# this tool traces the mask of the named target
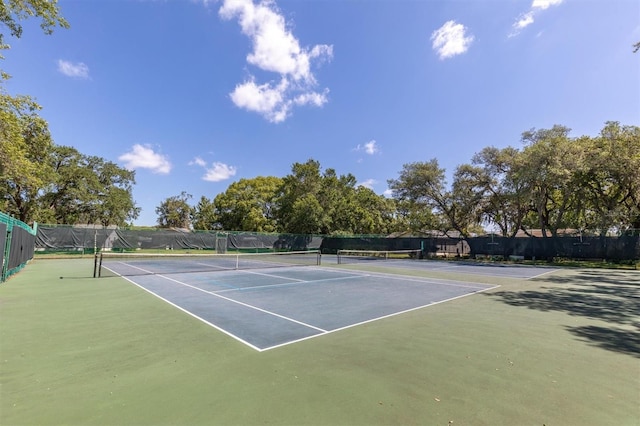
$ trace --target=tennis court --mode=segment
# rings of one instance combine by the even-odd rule
[[[369,251],[345,251],[345,254],[340,253],[338,263],[345,264],[354,264],[363,266],[370,265],[382,265],[393,268],[402,269],[444,272],[456,274],[464,274],[468,275],[522,279],[530,279],[539,277],[543,275],[555,272],[557,268],[538,266],[530,266],[514,264],[494,263],[483,263],[463,261],[421,260],[408,257],[395,257],[391,256],[387,258],[378,256],[367,256],[366,253],[372,253]],[[415,251],[407,251],[410,253]]]
[[[115,256],[101,261],[101,270],[123,277],[143,289],[258,351],[264,351],[384,318],[488,290],[497,286],[485,284],[340,269],[318,265],[316,253],[295,253],[286,255],[174,256]]]
[[[93,258],[38,259],[0,287],[2,318],[0,354],[3,362],[0,424],[156,425],[267,424],[296,425],[340,424],[361,425],[419,424],[431,425],[576,424],[585,425],[636,424],[639,417],[637,368],[640,354],[638,298],[640,289],[640,274],[635,270],[567,268],[532,279],[498,277],[381,267],[387,261],[338,265],[335,256],[322,256],[322,265],[213,271],[189,272],[171,270],[164,261],[165,273],[152,273],[147,264],[127,262],[145,270],[124,278],[91,278]],[[303,323],[316,327],[302,336],[287,336],[281,348],[272,335],[263,341],[250,341],[258,351],[236,340],[261,337],[260,321],[295,329]],[[195,318],[198,309],[218,312],[208,320],[224,333]],[[144,286],[174,300],[173,306],[137,286]],[[501,287],[489,291],[463,281]],[[497,266],[484,269],[489,272],[514,268]],[[357,326],[365,318],[384,319]],[[456,293],[458,285],[475,287]],[[426,262],[416,258],[416,267]],[[117,268],[110,260],[104,266]]]

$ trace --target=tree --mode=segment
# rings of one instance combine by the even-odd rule
[[[94,223],[99,222],[104,226],[115,225],[122,226],[139,216],[140,208],[135,205],[132,194],[133,184],[135,184],[135,172],[121,168],[112,162],[106,161],[98,157],[90,157],[90,162],[97,177],[94,181],[97,185],[90,189],[92,197],[93,208],[89,211],[87,218],[87,223]]]
[[[132,195],[132,186],[135,182],[135,172],[126,170],[100,157],[84,155],[72,147],[54,145],[47,156],[47,164],[50,171],[49,178],[40,191],[39,203],[40,209],[34,220],[50,223],[74,224],[78,223],[89,224],[116,225],[121,226],[138,216],[140,209],[135,206]]]
[[[523,133],[522,140],[525,145],[522,155],[522,166],[519,172],[526,185],[526,190],[531,197],[532,215],[525,219],[525,224],[531,227],[541,229],[543,237],[547,237],[549,233],[553,236],[557,235],[557,230],[568,228],[570,224],[577,224],[577,219],[575,215],[583,198],[580,193],[585,189],[580,183],[578,171],[584,166],[584,152],[568,135],[571,129],[556,124],[552,129],[531,130]]]
[[[60,15],[56,0],[22,0],[18,1],[14,0],[0,0],[0,23],[8,28],[11,36],[18,38],[22,37],[22,27],[19,21],[33,17],[38,17],[41,21],[40,26],[44,33],[48,35],[53,33],[55,27],[69,28],[68,22]],[[4,40],[4,33],[0,33],[0,49],[8,49],[9,47]]]
[[[490,224],[497,225],[503,237],[514,237],[521,228],[524,219],[530,209],[530,199],[525,182],[520,178],[521,160],[520,152],[516,149],[511,147],[500,149],[493,147],[486,147],[472,157],[472,164],[481,167],[481,172],[477,175],[476,186],[483,194],[480,204],[481,214],[484,222]]]
[[[389,232],[395,222],[395,206],[393,201],[377,195],[372,190],[357,185],[357,180],[352,174],[338,175],[334,169],[329,168],[322,172],[319,161],[310,159],[305,163],[294,163],[291,174],[284,178],[276,201],[278,225],[282,231],[293,233],[320,234],[361,234]]]
[[[32,221],[37,208],[37,201],[39,192],[45,184],[51,171],[48,165],[47,156],[53,145],[46,121],[39,117],[36,112],[40,107],[27,96],[12,97],[5,94],[0,86],[0,188],[2,195],[4,210],[25,222]]]
[[[192,225],[195,230],[212,230],[221,228],[215,209],[215,203],[204,196],[201,196],[200,201],[192,208],[191,215],[191,221]]]
[[[608,122],[596,138],[585,137],[578,139],[585,154],[585,165],[580,176],[580,181],[583,188],[583,194],[584,210],[582,214],[586,228],[597,230],[600,234],[604,235],[611,230],[623,231],[630,228],[635,229],[640,228],[640,127],[634,126],[622,126],[617,122]]]
[[[395,204],[393,200],[377,194],[372,190],[363,186],[358,186],[355,190],[355,197],[354,201],[351,205],[353,210],[348,213],[354,218],[352,230],[354,234],[387,234],[393,232],[395,220]]]
[[[162,228],[181,228],[186,229],[190,228],[191,207],[189,206],[188,201],[193,196],[183,191],[180,195],[169,197],[160,204],[155,210],[158,215],[157,223]]]
[[[281,230],[286,232],[306,234],[317,234],[327,230],[328,218],[325,212],[325,206],[321,205],[318,198],[322,185],[322,177],[320,173],[320,162],[311,159],[304,163],[294,163],[292,167],[292,173],[283,178],[283,183],[278,193],[277,201],[278,207],[276,215]]]
[[[283,182],[281,178],[260,176],[252,179],[242,179],[231,184],[225,192],[216,196],[213,203],[216,217],[218,222],[223,229],[259,232],[275,232],[278,228],[275,212],[278,192]]]
[[[466,169],[458,169],[454,178],[454,187],[452,191],[446,191],[445,169],[440,168],[437,160],[433,159],[427,162],[417,162],[405,164],[398,179],[388,181],[389,187],[393,192],[393,196],[398,200],[401,206],[410,208],[409,212],[416,211],[421,219],[432,219],[432,223],[427,223],[428,227],[423,229],[436,229],[446,233],[454,229],[464,236],[468,235],[478,216],[475,211],[477,198],[465,188],[462,182]]]

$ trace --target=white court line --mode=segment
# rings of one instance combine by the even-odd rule
[[[323,334],[310,336],[276,345],[262,349],[259,349],[259,352],[262,352],[300,342],[313,338],[344,330],[369,323],[403,314],[439,304],[447,302],[472,295],[494,289],[500,287],[500,285],[495,285],[495,286],[484,289],[477,290],[477,291],[461,295],[416,307],[371,319],[352,324],[342,327],[327,331]]]
[[[154,296],[185,313],[194,318],[208,325],[230,337],[250,347],[255,350],[260,352],[262,350],[260,348],[250,343],[220,327],[215,324],[210,322],[182,307],[159,295],[139,284],[127,277],[121,276],[123,278],[138,287],[150,294]]]
[[[326,330],[314,326],[270,311],[242,302],[220,295],[214,292],[208,291],[192,285],[174,279],[160,274],[156,274],[156,276],[172,281],[179,284],[214,296],[258,311],[277,317],[284,319],[288,321],[314,329],[322,332],[326,332]]]
[[[269,277],[273,277],[283,279],[294,281],[302,282],[306,282],[304,280],[293,278],[276,275],[266,273],[262,273],[254,271],[248,270],[239,270],[239,272],[256,275]]]
[[[216,294],[226,292],[237,292],[247,290],[260,289],[264,289],[295,285],[304,284],[311,284],[327,282],[334,281],[354,279],[359,278],[367,277],[370,275],[355,275],[351,276],[347,276],[314,280],[298,280],[294,283],[283,283],[267,285],[246,287],[242,287],[223,289],[215,292]],[[261,275],[273,276],[268,274],[263,274]]]
[[[507,271],[503,274],[490,272],[480,268],[494,268],[495,271],[499,267],[487,266],[481,266],[470,264],[449,265],[432,267],[432,265],[420,264],[418,265],[425,265],[425,267],[416,267],[416,264],[412,264],[412,261],[403,261],[403,265],[407,265],[407,268],[415,270],[442,271],[451,271],[462,274],[471,275],[477,275],[501,278],[511,278],[524,279],[526,280],[538,277],[559,270],[557,269],[553,269],[534,276],[511,274],[508,271],[516,271],[517,269],[526,268],[529,270],[540,269],[540,267],[525,265],[508,265],[500,266],[500,268],[504,268],[503,271]],[[462,268],[467,268],[466,270]]]
[[[548,274],[558,271],[558,269],[553,269],[549,270],[540,274],[539,274],[526,279],[528,279],[537,278],[542,276]]]
[[[378,317],[331,330],[327,330],[269,311],[241,302],[223,296],[174,279],[160,274],[152,274],[154,275],[193,289],[267,314],[319,331],[320,333],[302,338],[285,342],[280,344],[264,348],[260,348],[222,328],[185,309],[152,291],[124,276],[121,277],[191,316],[257,351],[262,352],[300,342],[317,337],[388,318],[453,300],[498,288],[501,285],[489,286],[479,283],[475,286],[463,284],[448,280],[443,280],[430,278],[418,279],[408,276],[380,273],[361,273],[336,269],[332,271],[328,268],[322,268],[323,271],[339,273],[345,272],[354,276],[350,277],[340,277],[317,281],[331,281],[372,276],[389,277],[402,281],[409,281],[470,288],[477,289],[472,292],[446,299]],[[131,266],[142,271],[152,273],[142,268]],[[295,283],[287,283],[291,285]]]
[[[376,276],[387,277],[397,281],[408,281],[449,286],[471,288],[485,288],[492,285],[488,284],[451,280],[442,279],[427,277],[418,277],[407,275],[386,273],[380,272],[363,271],[362,276]],[[340,271],[342,269],[336,269]]]

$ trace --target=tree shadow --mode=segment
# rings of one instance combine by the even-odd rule
[[[588,343],[608,350],[627,354],[635,357],[640,358],[640,332],[617,328],[613,328],[594,326],[584,326],[580,327],[567,327],[568,331]]]
[[[603,348],[640,357],[640,332],[625,329],[629,326],[639,330],[640,318],[640,274],[628,273],[619,273],[611,271],[582,271],[570,276],[547,276],[532,281],[544,282],[552,284],[535,290],[513,291],[499,291],[491,293],[483,293],[487,296],[495,298],[507,304],[547,312],[555,311],[610,323],[611,327],[590,326],[568,327],[568,331],[581,339]],[[626,326],[621,328],[615,326]]]

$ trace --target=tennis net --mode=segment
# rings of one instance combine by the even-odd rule
[[[95,256],[94,277],[170,274],[255,269],[284,267],[320,265],[321,261],[320,252],[316,250],[306,251],[255,253],[216,254],[184,253],[123,253],[101,252]]]
[[[338,264],[344,264],[390,260],[400,260],[419,259],[421,256],[421,249],[405,250],[392,250],[388,251],[370,250],[337,250],[337,258]]]

